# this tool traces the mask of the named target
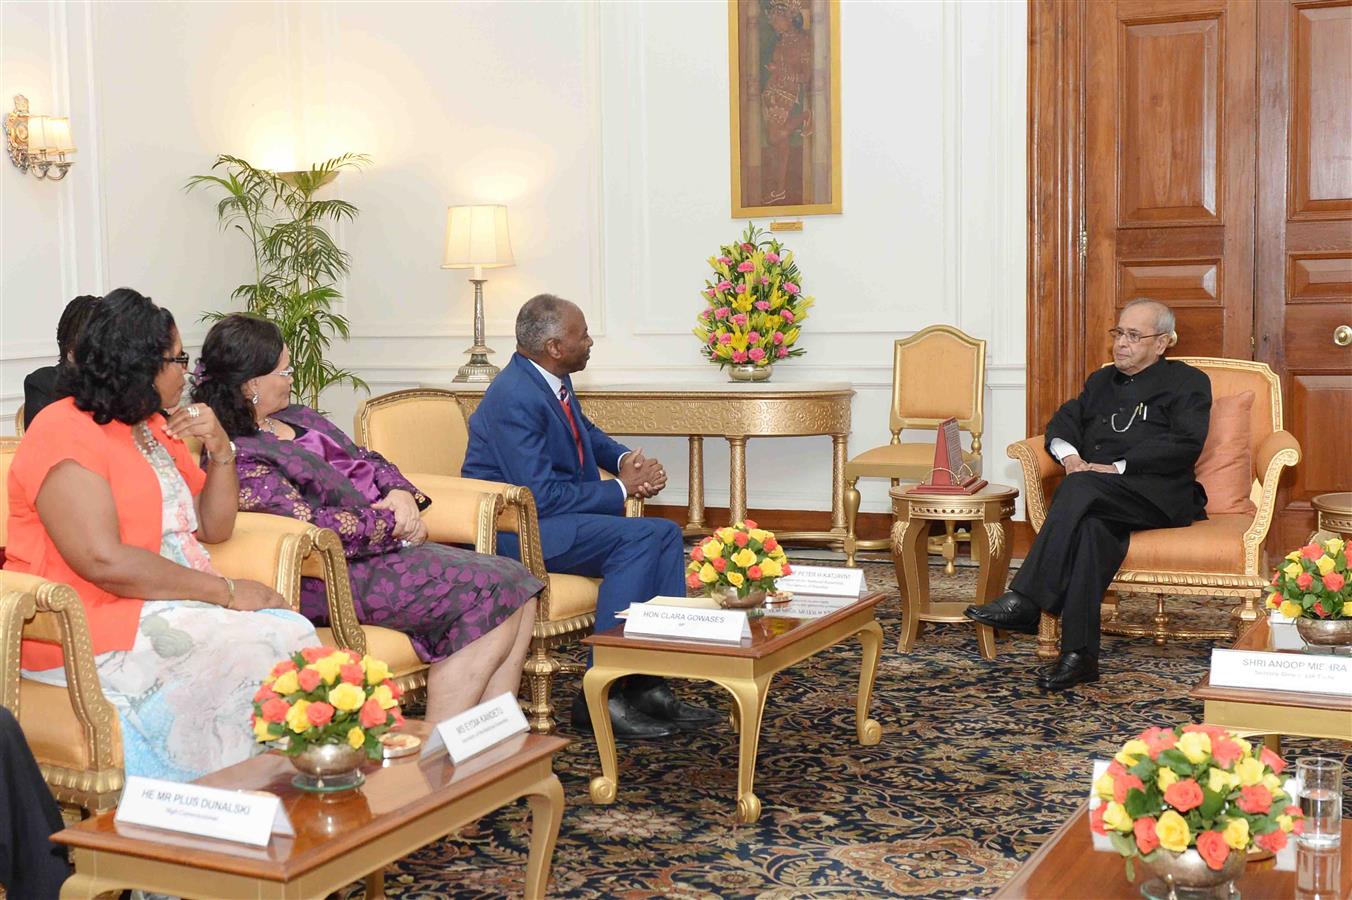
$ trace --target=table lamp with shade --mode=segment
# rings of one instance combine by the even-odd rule
[[[493,351],[484,344],[483,269],[514,265],[507,224],[507,208],[502,205],[475,205],[471,206],[453,206],[448,209],[445,250],[442,269],[471,268],[473,272],[470,280],[474,285],[474,345],[466,352],[470,354],[470,361],[459,368],[453,382],[490,382],[500,370],[486,358]]]

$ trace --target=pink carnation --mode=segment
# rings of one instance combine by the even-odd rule
[[[731,258],[726,256],[718,256],[718,262],[724,265],[730,265],[732,262]]]
[[[738,350],[731,353],[731,358],[734,363],[742,364],[746,362],[748,357],[747,352]]]
[[[754,263],[748,260],[741,263],[737,266],[737,271],[744,273],[754,271],[755,267]]]
[[[745,294],[747,290],[747,284],[738,284],[736,287],[736,294]]]
[[[768,301],[756,301],[754,305],[756,309],[762,311],[768,311],[770,305]]]
[[[776,355],[778,358],[782,358],[786,357],[788,353],[788,348],[780,346],[776,351]]]
[[[725,279],[725,280],[719,282],[716,286],[717,290],[722,291],[730,290],[732,286],[731,282]]]
[[[720,307],[714,311],[714,317],[720,320],[726,318],[730,313],[730,309],[727,307]]]
[[[732,322],[739,327],[744,327],[747,323],[747,316],[741,312],[732,316]]]
[[[719,342],[725,345],[730,344],[732,339],[732,335],[726,332],[718,336]]]
[[[765,351],[759,347],[754,347],[748,351],[748,355],[751,361],[757,362],[765,358]]]
[[[781,261],[781,257],[773,251],[768,251],[765,255],[766,262],[771,263],[777,263]]]
[[[748,343],[753,344],[758,343],[761,339],[759,332],[753,330],[747,334]]]
[[[781,310],[779,314],[787,323],[791,323],[795,321],[795,317],[791,310],[786,308]]]
[[[784,333],[776,331],[773,335],[772,341],[776,345],[780,345],[784,343],[785,338]]]
[[[796,295],[800,292],[800,288],[797,284],[790,282],[785,282],[783,286],[785,291],[792,295]]]
[[[747,242],[741,244],[742,251],[743,250],[746,252],[754,252],[756,248],[754,244]]]
[[[762,276],[760,283],[763,285],[768,285],[770,281],[769,276]]]

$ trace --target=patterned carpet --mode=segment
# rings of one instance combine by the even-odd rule
[[[615,805],[593,806],[588,795],[589,779],[600,772],[593,739],[572,734],[566,719],[560,731],[576,739],[555,761],[567,803],[554,859],[551,896],[641,898],[959,897],[991,895],[1087,795],[1091,757],[1109,757],[1126,738],[1152,724],[1174,724],[1199,719],[1202,706],[1186,695],[1206,669],[1209,642],[1154,647],[1148,640],[1105,637],[1102,680],[1065,695],[1045,695],[1034,686],[1035,641],[1021,636],[1000,643],[996,662],[981,660],[970,627],[929,624],[909,656],[896,652],[899,618],[892,565],[866,562],[868,584],[889,593],[878,614],[886,636],[871,713],[885,728],[881,744],[860,748],[855,739],[853,705],[860,664],[859,644],[838,647],[776,677],[767,703],[755,788],[764,812],[755,825],[733,824],[737,750],[731,733],[682,734],[666,742],[620,745],[620,791]],[[494,898],[522,893],[530,815],[520,802],[404,860],[387,877],[387,895],[408,900],[437,897]],[[975,569],[961,568],[952,578],[935,569],[931,585],[935,598],[961,599],[975,591]],[[1349,744],[1289,739],[1283,749],[1289,758],[1320,752],[1347,758]],[[727,702],[712,685],[691,684],[683,688],[685,698],[711,705]],[[564,678],[556,699],[568,711],[579,681]],[[1223,622],[1225,609],[1218,603],[1190,615]],[[1122,607],[1147,616],[1150,610],[1127,599]],[[362,897],[355,885],[343,897]]]

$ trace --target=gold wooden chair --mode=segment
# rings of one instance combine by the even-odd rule
[[[453,392],[428,387],[398,391],[366,400],[356,412],[354,433],[358,444],[381,454],[434,501],[424,516],[432,540],[448,542],[434,528],[445,491],[488,491],[499,495],[502,504],[496,529],[519,534],[523,566],[547,584],[539,598],[530,651],[524,668],[531,694],[527,712],[533,730],[548,734],[554,727],[552,699],[553,678],[561,671],[579,671],[580,667],[562,664],[553,651],[588,634],[594,626],[599,579],[546,571],[540,543],[537,511],[530,491],[522,486],[459,477],[468,440],[467,419]],[[625,514],[642,517],[642,501],[630,497]],[[492,552],[475,543],[479,552]]]
[[[120,725],[114,708],[101,692],[82,604],[72,587],[23,573],[0,571],[0,699],[18,718],[42,772],[57,801],[95,814],[116,805],[124,782]],[[233,578],[249,578],[271,585],[297,610],[303,562],[316,546],[338,545],[337,534],[300,522],[272,516],[244,514],[229,541],[206,545],[217,570]],[[19,643],[23,638],[58,643],[64,651],[67,689],[20,678],[18,661]],[[18,438],[0,438],[0,483],[7,483],[8,471],[19,442]],[[7,545],[8,493],[0,491],[0,546]],[[330,597],[330,615],[337,620],[351,615],[351,607],[336,609]]]
[[[849,460],[845,465],[847,534],[845,541],[846,564],[853,567],[857,549],[889,549],[891,539],[857,540],[856,523],[861,498],[856,484],[861,477],[887,477],[894,488],[901,482],[927,482],[934,460],[934,440],[902,443],[900,434],[907,429],[935,429],[948,417],[957,417],[959,428],[971,433],[971,449],[963,451],[964,464],[979,476],[982,468],[981,437],[983,431],[986,341],[972,338],[954,326],[932,325],[909,337],[895,341],[891,408],[889,420],[891,443],[865,451]],[[941,548],[949,574],[953,573],[957,539],[953,522],[948,522]]]
[[[1270,367],[1260,362],[1214,358],[1179,358],[1210,376],[1213,399],[1253,391],[1254,399],[1250,421],[1250,445],[1253,462],[1253,501],[1257,508],[1254,514],[1219,514],[1182,528],[1144,530],[1133,533],[1126,558],[1109,588],[1110,596],[1104,600],[1103,632],[1122,635],[1151,636],[1157,645],[1164,645],[1169,637],[1188,639],[1218,639],[1234,637],[1243,622],[1252,621],[1262,614],[1259,602],[1268,579],[1262,548],[1271,525],[1282,468],[1298,464],[1302,453],[1295,437],[1283,429],[1280,381]],[[1045,449],[1041,434],[1010,445],[1006,453],[1023,467],[1027,516],[1035,531],[1040,531],[1055,489],[1064,477],[1064,470]],[[1225,596],[1240,599],[1227,629],[1181,629],[1172,627],[1164,600],[1181,596]],[[1115,593],[1153,594],[1157,608],[1150,623],[1131,623],[1118,619]],[[1038,657],[1054,660],[1059,654],[1060,618],[1044,613],[1038,631]]]
[[[21,437],[24,433],[25,429],[24,420],[25,404],[21,403],[16,411],[14,419],[14,425],[15,435]]]

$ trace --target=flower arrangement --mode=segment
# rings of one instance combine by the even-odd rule
[[[397,703],[403,691],[391,680],[388,666],[383,661],[351,651],[322,647],[307,647],[275,665],[253,698],[254,713],[250,720],[257,740],[263,742],[289,737],[283,752],[294,757],[312,746],[344,743],[376,760],[383,756],[379,736],[404,722]]]
[[[687,570],[687,586],[710,593],[723,586],[735,587],[739,597],[745,597],[754,589],[772,592],[778,578],[793,573],[781,546],[777,542],[773,533],[760,528],[754,520],[745,520],[719,529],[692,549]]]
[[[1320,544],[1313,542],[1288,554],[1284,563],[1274,574],[1267,599],[1267,606],[1290,618],[1329,619],[1352,618],[1352,587],[1349,583],[1349,569],[1344,540],[1332,538]]]
[[[701,340],[703,356],[721,367],[731,365],[767,366],[777,361],[802,355],[806,350],[795,347],[801,325],[814,301],[802,293],[801,278],[791,251],[786,251],[778,240],[764,237],[764,233],[753,224],[749,224],[740,241],[721,247],[719,255],[708,259],[715,276],[707,280],[703,292],[707,306],[698,315],[694,334]]]
[[[1274,853],[1286,846],[1288,833],[1302,833],[1301,811],[1284,789],[1280,776],[1287,764],[1265,745],[1255,754],[1253,744],[1216,726],[1191,724],[1172,729],[1152,727],[1123,745],[1106,772],[1094,784],[1094,793],[1104,801],[1091,812],[1091,829],[1109,836],[1116,850],[1127,859],[1129,878],[1133,856],[1151,864],[1160,850],[1181,853],[1194,848],[1211,870],[1222,870],[1232,851],[1245,852],[1253,845]]]

